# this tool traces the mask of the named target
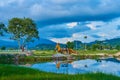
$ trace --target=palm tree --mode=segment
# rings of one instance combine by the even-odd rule
[[[86,44],[84,42],[84,47],[86,51]],[[87,36],[84,36],[84,39],[87,39]]]

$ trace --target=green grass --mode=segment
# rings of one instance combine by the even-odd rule
[[[99,53],[108,54],[114,54],[120,51],[116,50],[94,50],[96,51],[92,50],[85,50],[87,51],[83,50],[77,50],[77,51],[79,54],[80,55],[93,54],[101,54]],[[45,50],[41,51],[43,50],[35,50],[34,53],[34,55],[41,56],[50,56],[54,54],[55,54],[57,53],[53,50],[47,50],[49,51]]]
[[[81,74],[73,75],[61,74],[49,73],[36,70],[29,68],[14,66],[10,65],[12,66],[8,65],[2,65],[1,63],[0,68],[0,80],[120,80],[120,77],[115,76],[111,75],[108,75],[100,73],[95,73]]]
[[[98,53],[108,54],[114,54],[120,51],[116,50],[94,50],[96,51],[90,50],[85,50],[87,51],[83,50],[78,50],[76,51],[80,54],[79,55],[94,54],[100,54]],[[53,50],[33,50],[34,56],[53,56],[51,55],[55,54],[57,53]],[[2,50],[4,51],[0,51],[0,54],[15,54],[22,53],[20,51],[16,50]]]
[[[34,53],[35,56],[53,56],[51,55],[55,54],[57,53],[53,50],[35,50]]]
[[[89,54],[101,54],[99,53],[106,54],[114,54],[120,51],[116,50],[94,50],[96,51],[90,50],[85,50],[87,51],[83,50],[78,50],[77,52],[80,54],[84,55]]]

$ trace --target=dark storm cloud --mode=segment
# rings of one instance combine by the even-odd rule
[[[96,38],[101,38],[101,36],[94,34],[95,35],[91,35],[91,37]]]
[[[117,30],[120,30],[120,25],[118,25],[117,28]]]
[[[101,20],[103,21],[107,21],[120,16],[120,9],[119,11],[120,4],[120,0],[114,0],[116,1],[110,0],[1,0],[0,3],[0,16],[2,16],[2,19],[0,20],[5,19],[3,20],[9,19],[13,17],[29,17],[33,19],[37,22],[39,26],[43,26],[57,24],[65,23],[69,22],[92,21],[97,21]]]
[[[39,28],[39,32],[41,33],[40,36],[42,37],[51,38],[49,37],[54,38],[58,38],[71,37],[74,33],[87,31],[90,30],[92,30],[86,26],[82,25],[78,25],[72,28],[67,28],[69,27],[65,24],[62,25],[55,25],[41,28]]]

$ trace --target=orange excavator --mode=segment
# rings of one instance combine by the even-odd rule
[[[64,48],[61,48],[59,43],[57,43],[55,49],[56,51],[57,49],[57,52],[65,54],[65,53],[72,54],[77,54],[77,52],[72,49],[66,48],[68,47]]]

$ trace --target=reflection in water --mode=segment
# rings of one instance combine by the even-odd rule
[[[61,70],[63,70],[63,74],[64,73],[68,74],[68,68],[69,66],[67,65],[71,63],[71,61],[55,61],[56,68],[56,70],[57,68],[56,73],[60,73]]]
[[[120,63],[113,61],[110,60],[110,62],[108,59],[99,61],[90,59],[85,59],[87,60],[82,60],[71,62],[71,63],[67,61],[65,61],[51,62],[36,64],[35,64],[30,67],[37,69],[48,72],[60,73],[71,74],[86,73],[91,72],[95,73],[97,72],[101,72],[105,73],[112,74],[120,76]]]
[[[56,64],[56,68],[60,69],[58,68],[60,68],[60,64],[62,63],[58,62]]]

